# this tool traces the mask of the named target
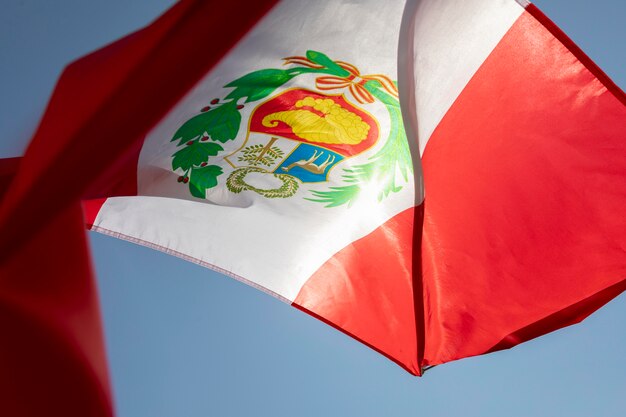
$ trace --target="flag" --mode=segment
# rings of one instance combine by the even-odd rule
[[[624,220],[619,211],[626,198],[618,179],[624,177],[624,94],[533,6],[509,1],[489,1],[473,4],[457,1],[398,2],[381,9],[376,2],[279,3],[255,23],[268,4],[237,18],[238,33],[216,45],[216,53],[207,55],[199,16],[212,8],[192,1],[180,3],[153,25],[74,64],[65,72],[40,128],[0,211],[6,263],[36,238],[38,229],[82,201],[87,224],[90,229],[152,247],[219,271],[257,287],[347,333],[418,375],[428,366],[508,347],[579,320],[624,290]],[[75,106],[82,89],[98,80],[98,86],[89,100]],[[54,137],[54,152],[42,152]],[[72,109],[74,120],[58,121]],[[40,201],[50,202],[41,216]]]

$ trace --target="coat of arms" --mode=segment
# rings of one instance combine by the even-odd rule
[[[361,75],[357,68],[345,62],[332,60],[320,52],[308,51],[306,55],[284,58],[287,69],[264,69],[250,73],[226,85],[231,91],[223,98],[214,98],[196,115],[183,124],[172,137],[179,148],[172,157],[172,169],[179,173],[178,182],[188,185],[190,193],[197,198],[206,198],[207,191],[221,184],[231,193],[255,193],[266,198],[293,198],[300,193],[305,200],[331,207],[353,204],[367,187],[376,187],[379,202],[391,193],[400,191],[412,173],[412,163],[402,122],[395,83],[383,75]],[[387,137],[381,138],[381,130],[376,119],[361,106],[377,101],[383,104],[389,114],[390,126]],[[315,74],[315,80],[311,88],[288,88],[292,79],[305,74]],[[256,105],[248,118],[245,138],[239,139],[242,122],[242,109],[252,103]],[[349,159],[374,148],[378,149],[364,161],[356,164],[346,164]],[[342,169],[341,182],[328,180],[332,169]],[[325,189],[301,190],[303,184],[327,184]],[[231,141],[238,141],[238,148],[226,151],[223,145]]]

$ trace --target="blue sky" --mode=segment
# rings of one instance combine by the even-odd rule
[[[550,416],[619,416],[626,410],[626,367],[624,363],[626,296],[621,296],[579,325],[568,328],[506,351],[447,364],[430,370],[424,378],[414,378],[385,358],[325,325],[267,295],[214,272],[155,251],[104,236],[90,234],[103,307],[108,351],[118,417],[183,417],[268,415],[327,416]],[[2,0],[0,19],[0,113],[0,157],[20,156],[40,117],[58,75],[66,63],[145,24],[167,8],[171,1],[20,0]],[[626,85],[626,3],[622,0],[579,1],[548,0],[535,2],[624,89]]]

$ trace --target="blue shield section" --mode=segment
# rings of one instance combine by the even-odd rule
[[[281,165],[276,168],[275,173],[288,174],[293,176],[299,179],[303,182],[322,182],[327,181],[327,174],[334,165],[341,161],[344,157],[339,154],[320,147],[307,144],[300,144],[282,163]]]

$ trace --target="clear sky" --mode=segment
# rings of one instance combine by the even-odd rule
[[[579,325],[564,329],[509,350],[443,365],[430,370],[423,378],[415,378],[372,350],[274,298],[214,272],[152,250],[96,234],[90,234],[103,307],[108,353],[118,417],[295,416],[621,416],[626,415],[626,324],[626,296],[619,297]],[[40,117],[58,74],[66,63],[149,22],[171,4],[171,0],[56,0],[0,0],[0,127],[0,157],[21,155]],[[626,0],[544,0],[536,2],[622,89],[626,88]]]

